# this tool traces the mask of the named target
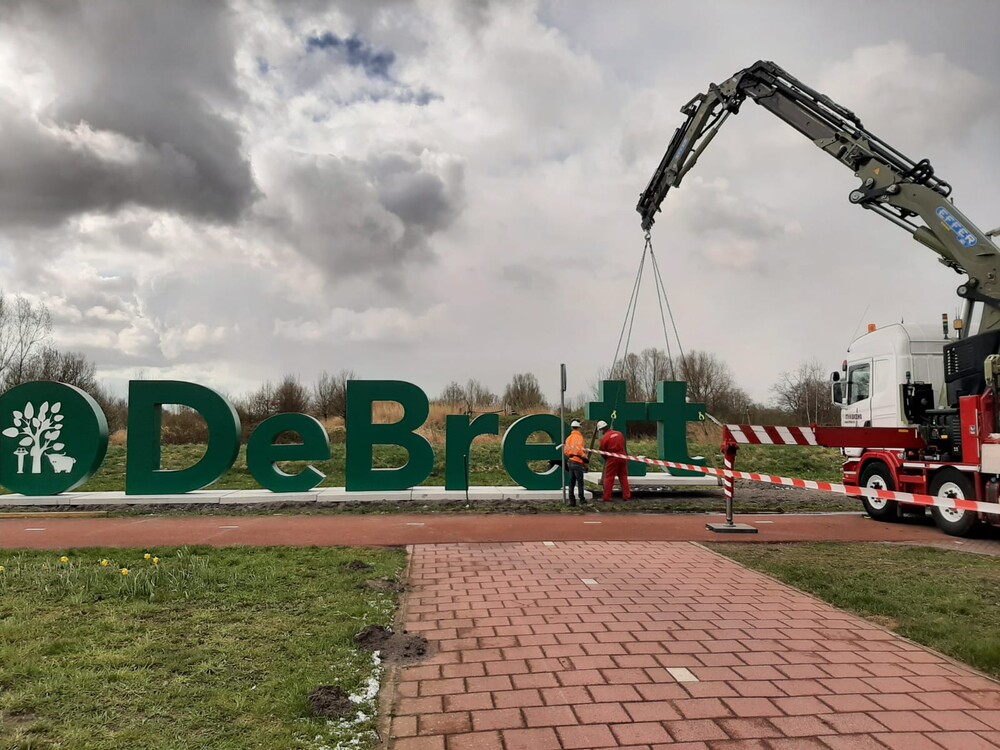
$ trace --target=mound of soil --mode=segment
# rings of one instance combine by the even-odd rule
[[[423,636],[404,633],[395,633],[379,625],[369,625],[355,636],[355,643],[359,648],[370,651],[379,651],[383,663],[410,663],[418,661],[430,654],[430,644]]]
[[[376,591],[398,593],[404,591],[405,587],[403,583],[390,579],[380,579],[366,580],[365,585],[369,588]]]
[[[344,564],[343,567],[345,570],[361,572],[367,572],[373,570],[373,566],[360,560],[353,560]]]
[[[339,686],[331,685],[321,685],[309,694],[308,698],[312,715],[327,718],[344,718],[354,713],[354,706],[349,697]]]

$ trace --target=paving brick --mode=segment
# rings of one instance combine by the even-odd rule
[[[885,750],[888,746],[868,735],[856,734],[858,735],[851,735],[821,736],[820,740],[824,743],[832,750]],[[932,748],[924,747],[922,748],[914,746],[911,750],[941,750],[937,747]],[[912,735],[915,737],[921,737],[921,735]]]
[[[538,691],[542,697],[544,705],[573,705],[588,704],[592,702],[591,696],[587,689],[581,686],[574,686],[570,687],[543,688]]]
[[[471,711],[488,710],[493,708],[493,700],[492,693],[484,692],[479,693],[469,693],[457,695],[444,696],[444,710],[449,711]]]
[[[634,723],[618,724],[610,726],[612,732],[622,745],[633,745],[670,742],[672,738],[659,722],[632,722]]]
[[[559,750],[563,747],[554,729],[546,727],[547,728],[539,728],[508,730],[503,733],[505,750]]]
[[[807,716],[796,716],[774,717],[770,718],[771,723],[776,727],[787,737],[814,737],[829,733],[833,728],[819,716],[805,715]]]
[[[873,735],[873,739],[894,750],[941,750],[941,745],[933,741],[923,734],[919,733],[878,733]]]
[[[491,732],[475,732],[451,736],[446,739],[447,750],[503,750],[503,744],[499,733],[490,731]],[[398,747],[393,750],[400,750]]]
[[[663,725],[676,742],[692,741],[699,740],[705,741],[723,739],[728,739],[728,736],[715,721],[707,720],[689,720],[666,722]]]
[[[392,737],[409,737],[417,734],[417,717],[412,715],[410,716],[399,716],[392,719],[390,733]]]
[[[594,748],[605,747],[617,747],[618,745],[608,726],[601,724],[594,724],[581,726],[561,726],[556,729],[563,748],[570,749],[590,750]]]
[[[892,731],[899,732],[919,732],[936,731],[940,728],[923,715],[912,711],[881,711],[868,714],[877,721]]]
[[[994,727],[976,719],[971,713],[960,711],[938,711],[925,709],[920,715],[935,726],[935,730],[958,731],[988,731]]]
[[[472,718],[473,728],[478,732],[489,730],[500,730],[521,728],[525,726],[521,710],[517,708],[505,708],[503,709],[493,709],[476,711],[471,714]]]
[[[624,705],[613,703],[598,703],[572,706],[580,724],[604,724],[619,723],[627,721],[631,718]]]
[[[781,736],[782,732],[768,720],[762,717],[750,718],[719,719],[718,723],[731,738],[740,739],[763,738]]]
[[[577,723],[577,719],[570,707],[566,705],[554,706],[526,707],[522,710],[528,727],[558,726]]]
[[[678,711],[686,718],[691,719],[728,717],[734,714],[721,700],[714,698],[691,699],[677,700],[674,704]]]
[[[469,712],[454,712],[450,713],[432,714],[418,717],[419,735],[431,735],[440,734],[447,735],[464,733],[473,730]]]
[[[800,738],[774,738],[769,740],[770,750],[829,750],[827,746],[818,739],[812,738],[798,737]]]
[[[641,702],[621,704],[628,715],[624,720],[630,719],[637,722],[678,720],[683,718],[671,701],[645,701]]]
[[[404,738],[397,740],[394,744],[394,750],[445,750],[445,739],[441,736],[432,736],[430,737],[418,737]]]
[[[884,731],[884,727],[869,715],[864,713],[836,713],[823,716],[824,720],[840,734],[871,733]]]
[[[756,717],[781,716],[783,712],[778,708],[776,704],[769,699],[765,698],[724,698],[723,702],[732,712],[736,717]]]
[[[971,732],[948,732],[946,733],[928,733],[927,737],[947,750],[995,750],[998,746],[979,735]]]

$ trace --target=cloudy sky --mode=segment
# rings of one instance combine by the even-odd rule
[[[913,158],[928,157],[954,189],[955,203],[984,230],[1000,224],[1000,3],[980,1],[701,2],[556,0],[549,2],[246,0],[4,0],[0,5],[0,286],[50,307],[56,346],[87,353],[119,393],[134,374],[198,381],[236,395],[289,372],[310,383],[320,370],[353,369],[360,377],[408,379],[434,395],[449,381],[477,378],[499,392],[515,372],[534,371],[550,397],[557,397],[559,362],[568,364],[570,396],[582,392],[611,361],[644,242],[634,208],[691,96],[763,57],[857,112],[868,128]],[[749,103],[726,126],[680,189],[669,194],[652,236],[684,349],[706,349],[725,361],[751,396],[765,401],[779,373],[815,356],[833,369],[864,322],[935,321],[960,309],[954,290],[961,279],[899,229],[846,201],[854,175],[760,108]],[[651,276],[640,293],[632,349],[664,344]]]

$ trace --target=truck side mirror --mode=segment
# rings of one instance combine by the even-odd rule
[[[840,373],[834,371],[831,376],[831,400],[835,405],[842,406],[844,402],[843,384],[840,380]]]

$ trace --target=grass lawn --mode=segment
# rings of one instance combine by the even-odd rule
[[[909,638],[962,661],[1000,679],[1000,562],[997,558],[952,551],[881,544],[801,543],[797,544],[709,544],[714,551],[814,595],[838,607],[868,618]]]
[[[144,550],[90,550],[64,553],[38,552],[0,553],[0,734],[0,747],[21,750],[51,748],[99,750],[210,748],[375,748],[375,699],[366,688],[377,668],[370,653],[356,650],[352,637],[370,623],[391,626],[398,595],[378,592],[365,585],[367,579],[398,578],[405,564],[404,550],[285,548],[185,548],[148,550],[158,561],[144,559]],[[308,694],[321,685],[337,685],[359,699],[356,707],[365,717],[334,721],[310,716]]]

